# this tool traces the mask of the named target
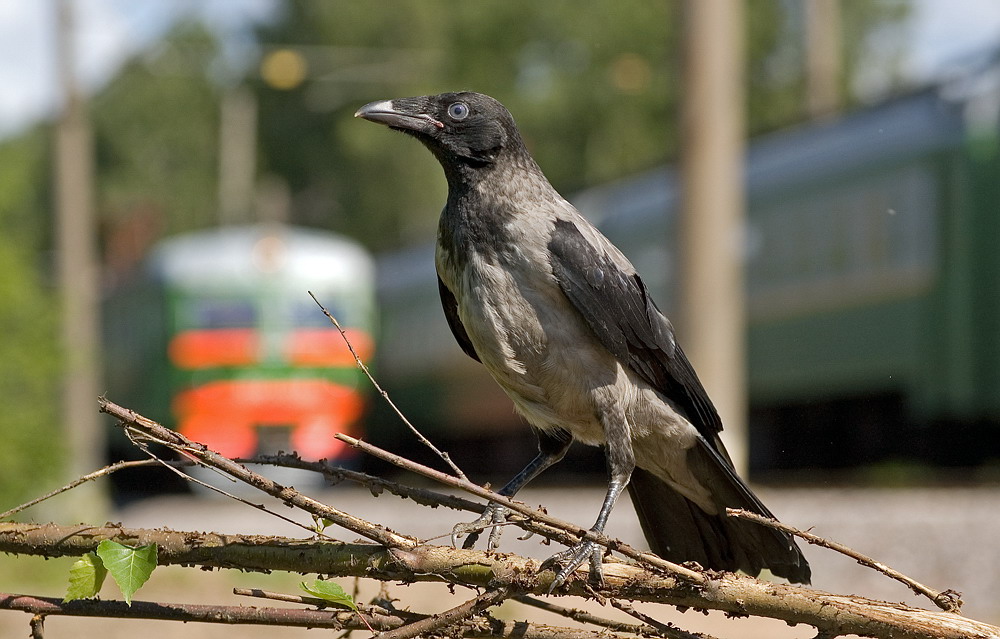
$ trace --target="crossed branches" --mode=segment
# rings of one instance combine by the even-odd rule
[[[500,496],[461,477],[432,470],[353,438],[342,438],[359,449],[485,500],[498,501],[512,509],[511,524],[568,546],[586,537],[623,556],[628,561],[608,563],[601,588],[589,585],[585,568],[578,571],[556,592],[606,600],[635,617],[639,623],[620,623],[535,598],[546,593],[554,575],[530,558],[433,545],[317,501],[261,475],[130,410],[101,397],[100,410],[114,416],[137,446],[149,452],[149,444],[160,444],[186,457],[184,463],[156,460],[129,463],[165,463],[181,473],[184,465],[201,464],[248,484],[298,510],[329,521],[369,541],[346,544],[310,528],[310,539],[130,529],[113,526],[64,526],[0,523],[0,551],[48,556],[81,555],[93,550],[103,538],[129,545],[158,544],[160,563],[374,578],[388,582],[439,581],[480,590],[479,594],[443,612],[424,614],[398,611],[386,600],[362,606],[358,613],[324,609],[321,600],[251,590],[242,595],[290,600],[312,608],[290,611],[286,608],[161,604],[152,602],[80,601],[67,603],[23,595],[0,595],[0,607],[33,613],[33,633],[43,633],[42,617],[53,614],[92,615],[238,623],[258,623],[351,629],[373,628],[384,639],[442,635],[592,639],[629,635],[712,639],[676,628],[634,610],[628,601],[652,602],[699,609],[718,609],[734,615],[759,615],[815,626],[823,638],[849,634],[878,637],[1000,637],[1000,628],[958,616],[957,597],[922,587],[944,610],[934,611],[762,581],[744,576],[703,570],[696,566],[679,566]],[[423,504],[482,512],[483,503],[282,454],[253,461],[316,470],[334,479],[363,483],[375,493],[388,492]],[[487,609],[510,597],[599,628],[589,630],[507,622],[490,617]],[[91,474],[94,478],[121,469],[121,465]],[[789,531],[809,539],[809,532]]]

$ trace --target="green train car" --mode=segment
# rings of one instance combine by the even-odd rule
[[[359,356],[371,358],[374,348],[374,264],[368,253],[354,242],[326,232],[290,227],[266,225],[222,228],[168,238],[157,245],[146,262],[143,275],[111,297],[105,307],[109,396],[170,425],[185,435],[233,458],[293,450],[306,459],[342,460],[352,453],[333,435],[339,431],[359,435],[369,384],[363,377],[343,339],[307,293],[311,290],[342,324]]]
[[[1000,461],[1000,195],[996,89],[980,89],[973,81],[924,90],[826,122],[808,124],[751,140],[746,161],[748,212],[745,246],[751,468],[758,478],[771,471],[847,469],[896,462],[943,466],[988,466]],[[488,383],[451,342],[433,288],[432,248],[422,247],[381,259],[379,288],[383,319],[381,375],[385,384],[412,416],[454,440],[523,428]],[[678,188],[674,169],[662,166],[645,174],[590,189],[571,198],[633,261],[667,314],[674,306]]]

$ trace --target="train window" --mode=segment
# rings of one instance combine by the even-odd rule
[[[244,299],[206,298],[189,298],[180,304],[179,322],[182,328],[203,328],[213,329],[254,327],[257,319],[257,311],[253,301]]]
[[[291,304],[291,320],[294,327],[303,328],[307,327],[324,328],[332,327],[330,320],[325,316],[320,308],[311,299],[304,302]],[[344,313],[343,305],[336,300],[318,296],[319,300],[330,313],[344,326],[348,326],[352,324],[354,317]]]

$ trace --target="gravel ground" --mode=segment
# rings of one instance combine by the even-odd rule
[[[852,547],[938,590],[950,588],[964,593],[964,612],[975,619],[1000,622],[1000,532],[1000,488],[876,489],[761,489],[757,493],[783,521]],[[136,503],[116,513],[113,519],[131,527],[168,527],[181,530],[206,530],[302,536],[307,533],[285,522],[236,503],[203,497],[163,497]],[[376,499],[366,491],[348,487],[317,490],[316,497],[343,510],[412,535],[445,543],[453,523],[471,519],[468,514],[444,509],[428,510],[386,494]],[[810,546],[803,549],[813,567],[813,588],[928,606],[902,586],[832,551]],[[797,639],[813,636],[806,627],[791,628],[780,622],[727,619],[721,615],[680,614],[661,605],[645,611],[690,630],[743,639]],[[50,618],[48,625],[51,637],[134,637],[138,628],[154,628],[157,637],[194,639],[233,636],[230,629],[219,626],[160,623],[150,627],[132,622],[99,622]],[[155,578],[137,595],[143,599],[250,604],[220,597],[231,585],[233,572],[208,574],[184,570],[181,576]],[[553,515],[582,524],[591,523],[601,503],[604,488],[596,487],[525,489],[519,498],[531,505],[544,505]],[[415,593],[398,587],[394,592],[418,610],[444,610],[457,601],[439,586],[428,584]],[[623,498],[613,514],[607,533],[643,548],[644,543],[629,500]],[[511,530],[504,537],[502,550],[543,558],[555,551],[534,539],[521,542]],[[319,631],[289,630],[241,627],[238,635],[243,639],[317,636]],[[497,614],[561,625],[569,622],[510,603]],[[11,620],[11,612],[0,616],[0,636],[19,636],[27,631],[25,615]],[[255,575],[236,575],[242,586],[254,583]],[[596,609],[600,615],[623,619],[616,610]],[[74,629],[70,636],[57,631],[59,627]],[[278,512],[288,516],[289,510],[281,506]]]

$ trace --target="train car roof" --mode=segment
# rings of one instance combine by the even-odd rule
[[[251,285],[265,278],[333,285],[371,284],[374,279],[374,263],[368,252],[356,241],[325,231],[292,226],[263,225],[229,226],[175,236],[160,242],[154,250],[148,263],[149,273],[153,278],[170,284],[200,286],[213,284],[236,285]]]
[[[747,148],[746,174],[748,197],[752,199],[792,185],[802,185],[902,158],[919,156],[959,144],[964,137],[965,127],[961,102],[944,98],[938,89],[928,89],[874,106],[847,113],[836,119],[808,123],[753,138]],[[639,224],[647,218],[675,210],[678,196],[677,170],[668,164],[643,173],[579,192],[571,200],[583,214],[599,225],[622,223]]]

